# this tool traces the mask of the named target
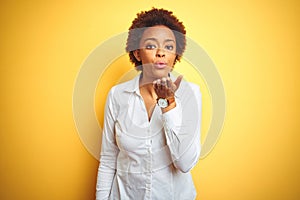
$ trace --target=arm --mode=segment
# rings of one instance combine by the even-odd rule
[[[116,167],[116,161],[119,150],[116,144],[114,134],[114,124],[115,120],[113,102],[112,100],[113,88],[108,95],[105,107],[104,122],[102,140],[102,144],[100,158],[100,162],[98,170],[97,182],[96,187],[96,200],[101,200],[108,199],[111,190]]]
[[[201,94],[199,88],[194,85],[193,87],[187,87],[181,96],[181,97],[176,98],[175,106],[171,104],[172,108],[163,113],[164,127],[167,142],[171,155],[174,165],[178,169],[183,172],[189,172],[192,168],[197,162],[199,158],[201,149],[200,142],[200,135],[201,113]]]

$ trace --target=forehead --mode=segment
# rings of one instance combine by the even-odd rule
[[[145,30],[144,31],[141,39],[154,38],[162,40],[168,39],[169,41],[170,39],[175,41],[175,37],[173,31],[167,27],[162,25],[158,25],[156,26],[150,27]]]

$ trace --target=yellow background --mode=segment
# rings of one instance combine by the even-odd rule
[[[0,30],[1,49],[0,70],[1,106],[0,119],[1,155],[0,200],[22,199],[51,200],[55,199],[86,200],[93,199],[98,163],[87,151],[80,140],[74,124],[72,112],[72,93],[76,77],[84,60],[97,45],[114,35],[126,31],[137,12],[149,9],[154,6],[172,10],[184,22],[189,36],[202,46],[214,61],[222,77],[227,99],[226,118],[222,134],[214,150],[193,169],[193,177],[196,184],[199,200],[237,199],[300,199],[299,180],[299,119],[299,71],[300,36],[299,18],[300,9],[298,1],[227,1],[139,0],[119,1],[1,1],[0,6]]]

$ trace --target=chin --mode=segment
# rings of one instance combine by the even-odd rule
[[[158,78],[168,77],[168,75],[170,72],[170,70],[159,70],[161,71],[157,71],[153,74]]]

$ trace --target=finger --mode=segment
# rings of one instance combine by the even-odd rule
[[[183,78],[182,74],[181,76],[180,74],[175,81],[174,83],[176,86],[176,91],[178,89]]]
[[[161,84],[162,88],[163,89],[167,87],[167,81],[165,77],[164,76],[161,80]]]
[[[172,87],[172,82],[170,78],[168,76],[167,79],[167,87],[170,88]]]
[[[157,89],[157,80],[153,81],[153,87],[156,91]]]
[[[161,89],[161,80],[159,78],[157,81],[157,89]]]

